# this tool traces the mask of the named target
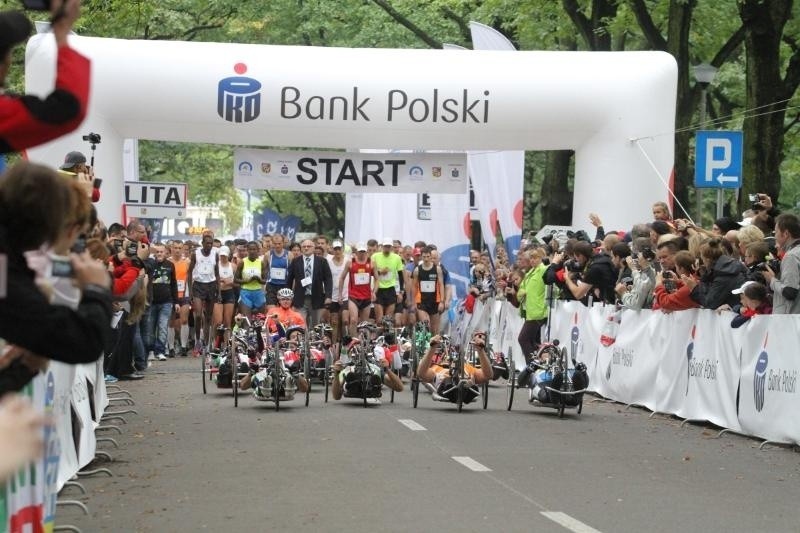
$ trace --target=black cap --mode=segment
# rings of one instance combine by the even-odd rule
[[[70,169],[81,163],[86,163],[86,159],[85,155],[78,151],[71,151],[65,156],[64,163],[59,167],[61,170],[65,170]]]
[[[31,34],[33,27],[28,18],[21,11],[5,11],[0,13],[0,54],[4,55],[14,46],[26,40]]]

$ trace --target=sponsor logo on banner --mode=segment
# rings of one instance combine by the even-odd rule
[[[221,79],[218,85],[217,108],[218,115],[226,121],[234,123],[243,123],[253,121],[259,117],[261,105],[261,83],[255,79],[243,76],[247,71],[247,65],[238,62],[234,67],[234,72],[239,75]]]
[[[435,178],[440,178],[442,174],[442,168],[437,166],[433,166],[435,167],[432,167],[432,176]]]
[[[692,379],[702,379],[710,381],[716,381],[719,365],[719,361],[697,356],[694,351],[696,332],[696,324],[692,326],[690,337],[686,347],[687,367],[687,376],[686,395],[688,395],[689,385]]]
[[[423,169],[419,166],[412,166],[409,170],[409,175],[410,179],[416,180],[419,179],[423,179],[424,177],[424,173]]]
[[[460,170],[457,168],[452,168],[451,171],[451,178],[457,179],[455,178],[460,178]]]
[[[693,324],[692,326],[690,339],[687,345],[686,350],[686,354],[688,363],[687,372],[687,377],[686,390],[685,394],[688,395],[689,386],[690,380],[690,376],[693,356],[695,333],[696,335],[696,324]]]
[[[633,348],[624,348],[619,346],[615,346],[612,352],[612,357],[606,373],[606,379],[610,379],[612,365],[619,365],[630,368],[634,366],[635,352]]]
[[[267,162],[262,162],[261,165],[261,170],[262,174],[268,174],[271,172],[272,166],[271,168],[271,163]]]
[[[768,337],[767,334],[754,371],[754,400],[756,411],[761,412],[766,402],[769,393],[796,394],[797,389],[798,369],[772,368],[769,367],[769,357],[766,349]]]
[[[253,164],[247,161],[242,161],[238,166],[238,171],[239,175],[246,176],[252,176],[253,170]]]
[[[289,169],[289,168],[285,163],[281,166],[280,171],[282,175],[288,175]]]

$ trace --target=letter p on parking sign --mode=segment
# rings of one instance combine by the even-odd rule
[[[698,131],[696,137],[696,152],[695,187],[702,188],[740,188],[742,183],[743,135],[741,131]]]

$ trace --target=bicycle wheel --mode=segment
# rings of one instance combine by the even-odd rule
[[[275,406],[275,412],[279,411],[280,405],[281,372],[280,369],[280,358],[277,352],[274,356],[273,377],[273,391]]]
[[[304,376],[307,383],[307,389],[305,395],[305,404],[306,408],[309,404],[310,394],[311,389],[310,366],[310,361],[308,357],[306,357],[304,363]]]
[[[484,410],[487,409],[488,403],[488,392],[489,388],[488,386],[488,382],[482,385],[482,390],[481,392],[483,396],[483,403],[482,405]]]
[[[330,382],[331,378],[330,373],[330,359],[332,356],[330,350],[326,350],[325,359],[325,365],[323,371],[323,376],[325,388],[325,403],[329,402],[328,401]]]
[[[509,376],[508,380],[506,384],[507,400],[507,410],[510,411],[512,407],[516,385],[516,374],[515,369],[509,367]]]
[[[207,366],[206,356],[199,357],[202,365],[201,374],[201,378],[202,384],[203,394],[207,394],[206,374],[208,374],[210,380],[210,369],[208,364]]]
[[[465,384],[463,381],[458,384],[457,395],[457,410],[459,413],[462,412],[463,404],[464,388]]]
[[[565,397],[564,395],[560,395],[560,400],[558,410],[558,414],[559,418],[563,418],[564,417],[565,407]]]
[[[411,386],[412,398],[412,402],[413,408],[416,408],[418,403],[419,387],[419,382],[416,378],[412,378]]]
[[[232,379],[232,385],[234,401],[234,406],[238,408],[238,390],[239,386],[238,375],[238,368],[236,368],[233,374]]]
[[[362,388],[363,406],[366,408],[368,404],[367,399],[367,389],[369,381],[369,374],[365,369],[363,373],[362,380]]]

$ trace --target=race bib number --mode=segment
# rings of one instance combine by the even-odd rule
[[[270,276],[271,280],[278,281],[278,280],[283,281],[286,279],[286,268],[270,268]]]
[[[209,275],[213,273],[213,265],[209,263],[200,263],[199,268],[199,273],[202,275]]]
[[[354,276],[354,281],[355,285],[368,285],[370,282],[370,274],[368,273],[355,273]]]
[[[424,293],[434,293],[436,290],[436,281],[427,280],[425,281],[420,281],[420,291]]]
[[[177,287],[179,292],[181,292],[181,293],[185,291],[186,283],[186,281],[184,280],[178,280],[177,283]]]
[[[247,269],[243,277],[245,280],[249,280],[260,275],[260,273],[257,268],[253,268],[251,269]]]
[[[382,281],[386,281],[392,279],[391,272],[390,270],[389,272],[388,272],[384,274],[381,274],[377,277]]]
[[[307,287],[312,284],[312,280],[310,277],[306,277],[302,279],[301,282],[302,287]]]

